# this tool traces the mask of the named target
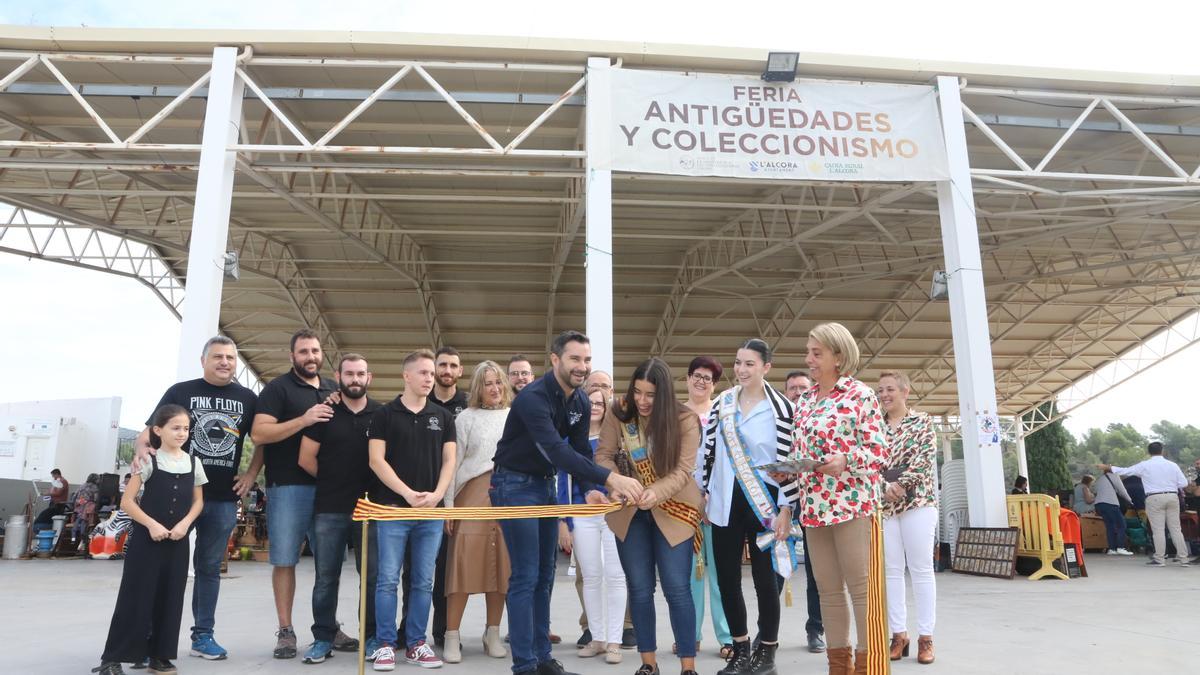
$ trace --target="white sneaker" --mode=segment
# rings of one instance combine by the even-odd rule
[[[1112,549],[1108,549],[1105,553],[1106,555],[1113,556],[1120,555],[1120,553],[1116,550]]]
[[[1115,554],[1123,556],[1130,556],[1134,555],[1134,553],[1124,548],[1117,548]]]

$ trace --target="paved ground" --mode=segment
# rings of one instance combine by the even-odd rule
[[[926,668],[909,659],[894,665],[894,673],[1052,673],[1123,674],[1193,670],[1200,639],[1200,567],[1154,569],[1144,567],[1142,557],[1117,558],[1088,556],[1090,578],[1067,582],[987,579],[947,573],[939,574],[938,662]],[[120,562],[72,560],[4,561],[0,561],[0,630],[5,647],[3,673],[85,674],[98,663],[120,576]],[[230,675],[236,673],[355,673],[354,656],[342,654],[320,666],[272,659],[274,619],[268,566],[264,563],[234,562],[222,586],[216,635],[232,656],[224,662],[207,662],[185,656],[178,663],[181,673]],[[631,673],[637,666],[636,655],[630,651],[621,665],[578,659],[574,653],[579,608],[570,578],[560,574],[553,609],[553,628],[566,638],[555,654],[569,669],[584,675]],[[784,609],[780,674],[824,673],[824,658],[802,650],[804,607],[802,590],[793,607]],[[488,658],[482,653],[482,599],[472,599],[464,625],[465,662],[443,669],[449,674],[508,673],[508,661]],[[312,584],[311,558],[304,558],[299,569],[296,625],[306,627],[311,621],[308,598]],[[349,629],[355,629],[356,577],[350,563],[344,573],[341,616]],[[672,639],[664,617],[659,622],[659,651],[664,673],[678,672],[669,651]],[[701,675],[713,675],[722,664],[715,656],[709,625],[698,668]],[[299,630],[302,644],[312,640],[306,628]],[[400,664],[397,672],[416,672],[414,667]],[[184,632],[190,624],[190,609],[185,609]],[[660,617],[667,616],[660,597]],[[747,596],[753,597],[747,573]]]

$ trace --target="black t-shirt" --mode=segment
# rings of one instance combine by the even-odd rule
[[[257,396],[253,391],[235,381],[220,387],[201,378],[173,384],[164,394],[155,409],[167,404],[180,405],[190,412],[190,435],[184,450],[198,459],[203,466],[209,481],[203,488],[204,499],[208,501],[235,501],[239,498],[232,490],[241,461],[244,442],[250,434],[256,409]],[[152,420],[147,420],[147,426],[152,425]]]
[[[298,377],[292,369],[265,385],[259,396],[257,413],[270,415],[280,422],[286,422],[302,415],[312,406],[323,402],[336,388],[334,381],[324,377],[320,377],[320,387],[314,387]],[[292,485],[312,485],[316,481],[298,465],[299,447],[303,433],[299,432],[276,443],[264,444],[265,469],[267,486]]]
[[[404,406],[400,396],[391,402],[379,408],[372,417],[368,435],[370,439],[384,440],[386,444],[385,459],[405,485],[417,492],[433,492],[437,487],[443,460],[443,444],[456,442],[454,420],[447,410],[427,399],[425,407],[416,414]],[[405,499],[376,479],[371,490],[371,500],[377,503],[394,506],[409,506]]]
[[[357,499],[363,495],[371,485],[373,474],[369,467],[367,431],[373,415],[381,406],[379,402],[369,399],[362,412],[354,413],[342,403],[334,405],[334,415],[328,422],[308,427],[303,433],[304,437],[311,439],[321,444],[316,458],[318,464],[314,513],[353,513]]]
[[[439,400],[432,391],[427,400],[438,405],[450,412],[452,418],[456,418],[456,416],[468,407],[468,398],[467,393],[461,390],[456,390],[456,394],[446,401]]]

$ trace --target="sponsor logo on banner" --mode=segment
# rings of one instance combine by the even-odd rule
[[[608,167],[614,170],[671,174],[796,179],[909,181],[945,179],[948,175],[934,87],[930,86],[823,82],[765,83],[752,77],[618,69],[612,71],[612,159]]]

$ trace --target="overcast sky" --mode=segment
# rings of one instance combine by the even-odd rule
[[[1200,61],[1195,54],[1195,31],[1200,22],[1200,2],[1153,0],[1136,3],[1009,0],[1003,3],[925,2],[788,3],[670,2],[481,2],[466,0],[452,3],[345,0],[291,0],[287,2],[208,0],[201,4],[138,0],[0,0],[0,24],[57,26],[377,30],[630,40],[738,46],[911,58],[1190,75],[1200,75]],[[0,368],[0,401],[116,395],[123,397],[122,424],[137,428],[173,377],[179,324],[151,292],[135,281],[0,253],[0,350],[8,356]],[[1199,424],[1194,401],[1185,396],[1180,372],[1197,372],[1200,350],[1194,348],[1075,412],[1067,426],[1075,433],[1114,421],[1129,421],[1145,432],[1158,419]]]

